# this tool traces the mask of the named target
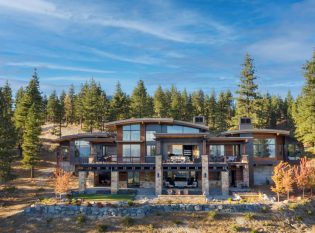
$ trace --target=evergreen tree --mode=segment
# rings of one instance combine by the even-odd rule
[[[143,81],[141,80],[139,80],[137,85],[134,89],[131,96],[131,105],[130,103],[131,116],[136,118],[149,117],[150,117],[150,113],[152,112],[151,108],[154,106],[149,106],[150,103],[148,94]]]
[[[129,109],[130,111],[130,102],[129,98],[126,93],[125,94],[122,90],[119,81],[116,85],[116,89],[114,94],[110,102],[110,119],[111,121],[116,120],[120,120],[129,118],[130,116]]]
[[[297,102],[295,108],[297,109],[293,115],[294,121],[296,125],[295,135],[304,145],[308,145],[312,147],[313,153],[315,153],[315,50],[313,56],[311,60],[307,62],[303,68],[304,70],[305,84],[302,91],[301,95],[297,98]]]
[[[182,116],[182,120],[187,121],[191,121],[193,117],[192,114],[192,100],[190,94],[189,96],[186,89],[184,89],[181,95],[181,105],[182,109],[181,112]]]
[[[295,101],[290,91],[288,91],[288,93],[284,101],[284,118],[286,123],[285,128],[287,130],[289,130],[291,134],[293,134],[295,127],[294,121],[293,118],[293,110],[295,102]]]
[[[41,122],[38,111],[36,110],[35,103],[30,107],[30,108],[27,115],[25,123],[25,127],[23,135],[23,142],[22,146],[23,150],[23,161],[22,161],[25,167],[30,168],[31,172],[31,178],[35,177],[34,176],[34,166],[36,166],[39,160],[40,148],[40,143],[39,136],[41,132]]]
[[[272,98],[268,92],[265,96],[264,94],[263,96],[256,99],[256,106],[257,108],[255,116],[256,116],[256,127],[259,128],[271,128],[272,114]]]
[[[159,85],[154,94],[153,102],[154,106],[154,116],[160,118],[166,117],[167,115],[166,103],[165,94],[161,86]]]
[[[218,98],[216,110],[216,118],[215,123],[216,121],[216,126],[215,130],[219,131],[217,132],[222,132],[228,130],[232,115],[232,96],[230,92],[223,93],[225,92],[221,91]]]
[[[207,122],[209,129],[213,131],[217,131],[217,103],[215,93],[216,92],[212,91],[210,96],[207,101]]]
[[[258,96],[258,91],[257,93],[258,86],[255,82],[256,78],[255,71],[253,63],[253,59],[251,58],[249,54],[246,54],[245,59],[241,73],[239,88],[236,92],[238,95],[237,101],[236,114],[232,121],[233,126],[237,126],[239,121],[240,116],[241,117],[251,117],[254,123],[256,123],[256,118],[255,114],[256,110],[256,100]]]
[[[62,101],[59,99],[56,93],[56,91],[53,91],[51,95],[49,97],[47,104],[47,120],[48,122],[52,122],[54,124],[53,133],[54,134],[60,136],[61,136],[62,119],[63,113]]]
[[[67,94],[64,99],[64,111],[66,124],[73,124],[75,120],[75,94],[74,87],[72,84],[69,89]]]
[[[17,132],[16,132],[13,120],[12,102],[12,92],[10,87],[7,82],[4,87],[0,89],[0,181],[5,183],[9,180],[13,178],[11,170],[11,163],[16,159],[16,154],[14,149],[16,144],[17,136]]]
[[[192,101],[193,115],[196,116],[204,116],[205,114],[205,109],[204,105],[205,101],[204,96],[204,92],[201,90],[199,90],[192,93]]]
[[[171,101],[170,108],[170,115],[173,119],[180,120],[181,120],[181,111],[180,113],[181,107],[181,95],[180,93],[174,85],[172,85],[170,92],[171,96],[170,103]]]

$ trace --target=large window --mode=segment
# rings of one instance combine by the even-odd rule
[[[188,127],[176,125],[171,125],[173,126],[167,126],[167,133],[199,133],[199,129]]]
[[[269,138],[265,139],[254,139],[254,155],[255,157],[270,158],[275,158],[276,154],[276,150],[275,139],[273,138]]]
[[[210,145],[209,150],[210,148],[210,156],[215,157],[220,157],[224,156],[224,145]]]
[[[183,145],[168,145],[168,154],[171,155],[177,155],[175,156],[179,155],[182,156],[183,154]]]
[[[123,162],[139,162],[140,160],[140,145],[138,144],[124,144],[123,147]]]
[[[156,145],[147,145],[147,149],[146,154],[148,156],[155,156],[156,154]]]
[[[138,124],[133,124],[131,125],[127,125],[123,126],[123,141],[140,141],[140,125]]]
[[[146,131],[146,141],[149,142],[154,141],[155,137],[154,134],[157,132],[153,131]]]
[[[89,157],[90,155],[90,145],[88,141],[78,140],[76,140],[75,143],[75,156],[78,157]]]

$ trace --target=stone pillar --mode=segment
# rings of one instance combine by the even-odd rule
[[[222,171],[221,174],[221,185],[222,195],[224,196],[228,196],[229,194],[229,171]]]
[[[79,193],[84,193],[86,190],[86,180],[87,172],[83,171],[79,171]]]
[[[87,181],[87,186],[90,187],[95,187],[94,176],[94,172],[88,172]]]
[[[112,194],[116,194],[118,192],[119,178],[119,172],[115,171],[112,171],[111,174],[111,192]]]
[[[243,182],[244,186],[249,187],[250,182],[249,181],[249,168],[248,164],[244,166],[243,169]]]
[[[163,175],[162,159],[162,155],[156,155],[155,158],[155,194],[157,195],[161,195],[162,193]]]
[[[202,193],[206,195],[209,195],[209,159],[208,155],[202,155]]]

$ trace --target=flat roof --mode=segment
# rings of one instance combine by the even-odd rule
[[[183,121],[177,120],[172,119],[174,118],[129,118],[131,119],[127,119],[110,122],[109,122],[103,125],[106,127],[110,127],[122,125],[133,124],[144,124],[144,123],[148,124],[152,123],[163,124],[182,125],[183,126],[192,127],[204,130],[209,131],[209,128],[207,126],[190,122]]]
[[[245,129],[241,130],[234,130],[222,132],[221,135],[229,135],[238,134],[255,133],[262,133],[273,134],[289,136],[290,134],[290,132],[286,130],[268,129]]]

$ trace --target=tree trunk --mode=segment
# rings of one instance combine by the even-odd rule
[[[302,197],[304,200],[305,194],[305,188],[303,186],[302,191]]]
[[[280,202],[280,196],[278,192],[277,195],[278,202]]]
[[[34,178],[34,167],[32,165],[30,170],[31,172],[31,178]]]
[[[287,192],[287,199],[289,202],[289,192]]]

